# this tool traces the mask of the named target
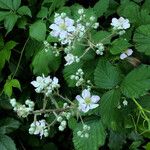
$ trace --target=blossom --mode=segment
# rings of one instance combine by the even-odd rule
[[[53,30],[49,33],[54,37],[58,37],[62,42],[62,44],[66,44],[68,42],[67,39],[71,34],[72,33],[75,31],[74,20],[71,19],[63,14],[64,15],[60,14],[60,15],[59,14],[55,15],[54,23],[50,25],[50,27],[49,28]]]
[[[114,18],[113,17],[111,24],[113,27],[113,28],[118,30],[127,29],[130,27],[130,24],[128,19],[124,19],[123,17],[118,18],[120,19]]]
[[[43,118],[42,120],[36,121],[31,124],[29,129],[29,133],[31,134],[38,135],[42,138],[43,134],[45,138],[46,137],[48,136],[48,130],[46,124],[46,122]]]
[[[100,105],[96,103],[100,100],[100,97],[96,95],[91,95],[90,91],[86,89],[82,91],[82,96],[78,95],[77,94],[76,98],[79,103],[79,110],[80,110],[86,113],[87,112],[91,109],[93,109],[99,106]]]
[[[120,55],[120,59],[122,59],[122,60],[126,58],[127,58],[127,57],[132,55],[133,51],[132,49],[129,49],[127,50],[123,53]]]
[[[69,65],[73,63],[75,60],[75,58],[73,54],[70,53],[68,54],[64,57],[66,61],[66,64],[64,65]]]

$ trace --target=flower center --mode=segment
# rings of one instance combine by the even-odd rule
[[[86,99],[85,97],[85,103],[88,104],[86,105],[91,104],[91,98],[87,97]]]
[[[63,24],[60,24],[60,28],[63,30],[66,30],[66,26],[65,23],[61,23]]]

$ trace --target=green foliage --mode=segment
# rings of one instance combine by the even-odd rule
[[[109,0],[99,0],[95,5],[93,8],[93,9],[95,12],[98,18],[99,17],[103,15],[103,13],[105,13],[109,6]]]
[[[150,67],[147,65],[141,65],[141,66],[133,70],[126,76],[121,85],[121,89],[124,95],[131,98],[133,97],[137,98],[141,96],[145,95],[150,88]]]
[[[118,69],[112,65],[109,61],[105,60],[100,60],[96,68],[94,75],[94,80],[97,87],[106,89],[110,89],[116,86],[117,86],[118,82],[119,84],[120,78],[120,73]]]
[[[90,135],[88,139],[84,138],[80,138],[77,134],[78,131],[81,130],[82,130],[83,125],[80,123],[74,131],[73,134],[73,139],[74,145],[76,149],[77,150],[97,150],[100,146],[104,145],[106,136],[105,130],[103,126],[103,125],[100,120],[92,120],[88,122],[85,123],[88,125],[90,125],[91,129],[90,130]]]
[[[37,21],[33,24],[30,26],[30,31],[29,29],[30,34],[30,38],[31,37],[39,41],[41,41],[45,40],[46,32],[46,26],[44,22],[39,20],[40,21]]]
[[[136,29],[136,31],[134,35],[134,40],[136,49],[140,52],[147,54],[145,55],[150,55],[150,49],[149,51],[150,43],[150,25],[144,25],[140,26],[140,27]]]
[[[127,50],[129,46],[130,48],[131,44],[129,44],[127,40],[120,38],[121,39],[117,39],[113,41],[111,46],[110,51],[113,55],[119,54]]]
[[[6,81],[6,82],[4,86],[4,93],[8,96],[10,97],[12,95],[12,91],[13,87],[17,88],[21,90],[21,86],[18,80],[14,79],[9,79],[7,80]]]
[[[11,138],[5,135],[0,135],[0,149],[3,150],[17,150],[14,142]]]
[[[32,60],[33,73],[37,75],[43,75],[41,74],[47,75],[49,73],[57,71],[58,67],[59,69],[60,61],[60,56],[56,57],[55,56],[53,53],[52,49],[49,49],[47,53],[44,49],[40,51],[34,56],[33,62]]]
[[[118,109],[118,107],[117,109],[120,100],[120,96],[121,96],[120,90],[116,89],[115,90],[111,90],[105,93],[102,97],[100,101],[100,105],[99,110],[100,113],[102,118],[102,122],[108,127],[114,129],[112,130],[117,130],[118,127],[121,123],[121,113]]]

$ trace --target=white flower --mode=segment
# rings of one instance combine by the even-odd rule
[[[59,40],[62,40],[67,39],[69,35],[75,31],[74,20],[70,19],[71,18],[66,17],[63,15],[57,15],[54,20],[54,23],[52,25],[51,24],[49,28],[53,30],[49,33],[54,37],[57,37],[61,39]],[[66,43],[68,42],[67,40]]]
[[[64,57],[66,61],[66,64],[64,65],[69,65],[73,63],[75,60],[75,56],[70,53],[68,54],[66,54],[68,55]]]
[[[133,51],[132,49],[129,49],[120,55],[120,59],[122,59],[122,60],[126,58],[127,58],[127,57],[132,55]]]
[[[30,134],[39,135],[42,139],[43,134],[45,138],[46,137],[48,136],[48,130],[46,125],[46,121],[44,119],[39,121],[33,122],[30,126],[29,132]]]
[[[82,8],[78,10],[78,14],[82,15],[84,13],[84,9]]]
[[[82,91],[82,96],[78,95],[77,94],[76,98],[79,103],[79,110],[80,110],[86,113],[87,112],[91,109],[93,109],[99,106],[100,105],[96,103],[100,100],[100,97],[96,95],[91,96],[91,92],[90,94],[89,90],[86,89]]]
[[[126,100],[124,100],[123,103],[124,106],[127,106],[128,105],[128,101]]]
[[[116,30],[128,29],[130,26],[129,20],[128,19],[124,19],[123,17],[118,18],[120,19],[114,18],[113,17],[111,24],[115,30],[118,29]]]

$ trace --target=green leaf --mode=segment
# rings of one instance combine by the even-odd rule
[[[7,34],[8,33],[12,30],[14,26],[17,21],[18,17],[16,14],[10,13],[10,14],[6,16],[4,22],[4,26],[7,30]]]
[[[14,10],[17,10],[21,4],[21,0],[12,0],[12,2]]]
[[[0,150],[17,150],[14,142],[11,138],[5,135],[0,135]]]
[[[10,10],[17,10],[19,7],[21,3],[21,0],[0,0],[0,8]]]
[[[129,44],[127,40],[123,39],[118,39],[112,42],[112,46],[110,48],[110,52],[114,55],[119,54],[127,50],[131,45],[132,44]]]
[[[119,83],[120,79],[120,74],[119,70],[106,60],[102,59],[103,60],[100,60],[95,70],[94,77],[95,85],[100,88],[109,89],[113,88],[114,87]]]
[[[117,109],[119,103],[121,94],[120,95],[120,90],[116,89],[114,90],[112,90],[105,93],[102,97],[100,101],[100,105],[99,110],[101,117],[102,121],[106,126],[110,127],[114,130],[116,130],[121,123],[120,119],[122,118],[121,115],[121,114],[118,109],[118,107]]]
[[[77,63],[74,63],[70,65],[66,66],[65,67],[63,71],[63,74],[64,78],[68,84],[69,87],[75,87],[76,85],[76,80],[74,80],[70,79],[71,75],[75,75],[78,69],[81,68],[82,68],[83,63],[81,62]]]
[[[19,81],[15,79],[10,79],[12,80],[7,80],[4,86],[4,93],[8,96],[10,97],[12,94],[12,88],[14,87],[20,89],[21,89],[21,87]]]
[[[41,7],[41,10],[38,12],[37,17],[38,18],[46,18],[48,14],[48,8],[44,7]]]
[[[8,134],[19,128],[20,124],[20,122],[12,118],[4,118],[6,119],[1,119],[0,122],[0,133],[3,134]]]
[[[80,129],[81,131],[83,130],[83,126],[82,123],[79,123],[77,127],[73,132],[73,142],[76,150],[98,150],[98,148],[102,146],[103,144],[104,146],[106,135],[105,130],[100,120],[92,120],[88,122],[86,122],[84,123],[90,126],[89,137],[90,138],[82,138],[77,135],[77,133]]]
[[[34,58],[32,62],[33,72],[34,74],[38,75],[42,75],[42,74],[46,75],[51,72],[55,72],[59,67],[61,59],[60,60],[60,56],[56,57],[53,53],[53,52],[50,48],[46,53],[45,50],[42,50],[37,53]]]
[[[31,37],[39,41],[41,41],[45,40],[46,32],[46,26],[44,22],[40,20],[38,21],[37,21],[33,24],[31,25],[29,30],[30,36]]]
[[[150,49],[149,51],[150,43],[150,25],[144,25],[140,26],[139,28],[137,28],[135,33],[134,36],[133,41],[134,39],[136,49],[140,52],[145,53],[145,55],[150,55]]]
[[[31,16],[31,11],[28,6],[22,6],[16,11],[21,15],[27,15],[31,17],[32,15]]]
[[[7,15],[9,15],[9,12],[7,11],[0,11],[0,21],[4,20]]]
[[[112,34],[106,31],[98,31],[100,32],[96,32],[92,34],[91,38],[94,42],[98,43],[102,42],[101,43],[105,44],[109,44],[110,42],[111,37],[109,36]]]
[[[150,88],[150,66],[146,65],[141,65],[141,66],[133,70],[126,76],[121,85],[121,89],[124,95],[128,97],[133,98],[131,97],[138,98],[140,96],[141,96],[145,95]]]
[[[105,13],[106,12],[109,6],[109,0],[99,0],[95,5],[93,8],[93,9],[95,12],[95,13],[97,16],[98,17],[102,16],[104,12]]]

